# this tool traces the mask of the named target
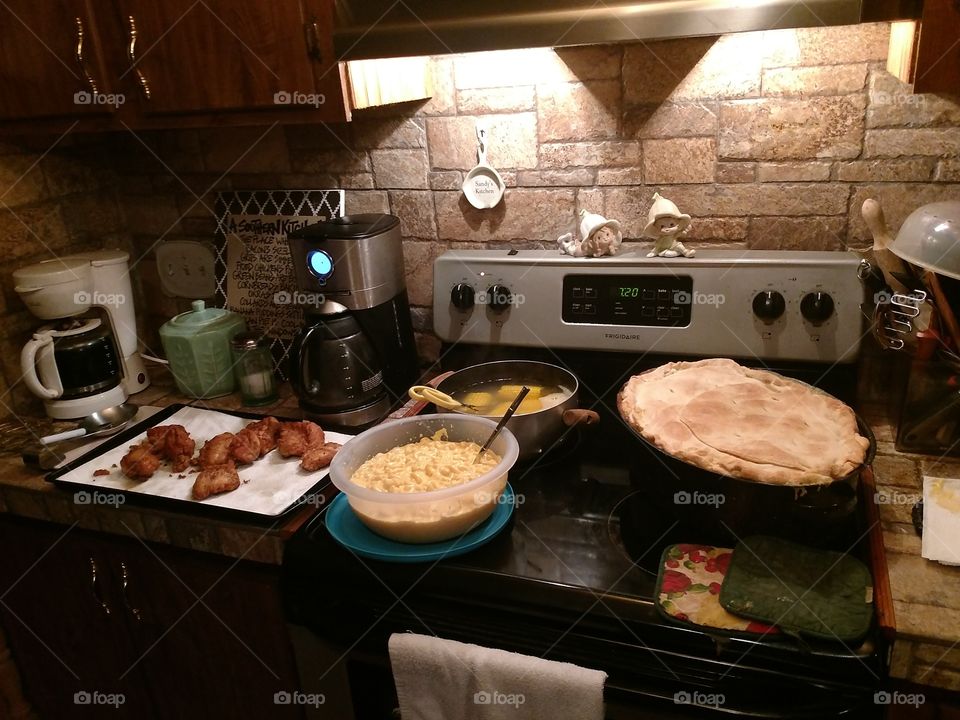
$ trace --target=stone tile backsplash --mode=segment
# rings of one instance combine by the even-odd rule
[[[861,249],[870,243],[858,210],[865,197],[879,198],[894,231],[913,208],[931,201],[960,197],[960,100],[916,94],[885,71],[889,26],[883,23],[556,50],[534,49],[434,58],[432,100],[357,112],[353,123],[151,132],[91,138],[81,145],[92,158],[77,166],[68,151],[53,150],[41,165],[42,172],[15,182],[37,155],[5,148],[0,160],[0,195],[56,253],[80,241],[76,236],[127,234],[140,261],[135,269],[144,296],[144,337],[153,346],[157,326],[184,305],[162,297],[151,248],[159,241],[178,238],[211,239],[215,228],[212,210],[215,191],[227,189],[344,187],[348,212],[392,212],[401,218],[409,289],[423,358],[435,357],[439,344],[429,331],[433,259],[447,248],[505,245],[554,248],[556,236],[573,229],[578,210],[586,208],[621,220],[627,242],[638,242],[652,194],[658,190],[695,217],[689,244],[775,249]],[[464,175],[476,162],[476,121],[488,125],[490,161],[509,186],[502,204],[480,212],[467,204],[459,189]],[[0,242],[23,258],[43,255],[45,247],[9,217]],[[9,314],[23,312],[7,281],[3,296]]]

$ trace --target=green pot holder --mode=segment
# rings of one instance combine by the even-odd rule
[[[858,559],[836,552],[814,549],[774,537],[754,536],[742,540],[735,549],[719,595],[720,606],[733,614],[777,625],[784,633],[832,641],[854,642],[864,637],[872,620],[872,581],[868,570]]]

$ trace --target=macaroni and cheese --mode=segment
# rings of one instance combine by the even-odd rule
[[[500,463],[501,457],[489,450],[475,463],[480,446],[473,442],[456,442],[446,440],[444,430],[431,437],[425,437],[416,442],[396,447],[374,456],[358,467],[351,477],[352,483],[377,491],[391,493],[408,493],[432,491],[459,485],[475,479],[492,470]]]

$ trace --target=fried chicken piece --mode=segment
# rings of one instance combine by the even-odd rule
[[[277,446],[277,439],[281,426],[280,421],[270,415],[260,420],[247,425],[244,429],[249,430],[257,434],[260,444],[260,456],[262,457],[272,450]]]
[[[341,444],[333,442],[327,442],[309,447],[302,456],[300,465],[303,470],[311,472],[327,467],[331,462],[337,451],[341,448]]]
[[[199,466],[203,469],[226,464],[230,461],[230,451],[233,440],[235,436],[230,432],[224,432],[208,440],[201,449],[199,455]]]
[[[161,460],[152,450],[152,444],[148,441],[143,441],[138,445],[132,446],[127,454],[123,456],[120,462],[121,469],[125,476],[131,479],[149,479],[159,467]]]
[[[174,424],[157,426],[147,430],[147,441],[151,446],[153,453],[171,462],[173,472],[182,472],[189,464],[193,456],[196,444],[182,425]]]
[[[230,492],[240,487],[240,479],[235,467],[232,462],[206,466],[197,476],[192,489],[192,494],[195,500],[203,500],[213,495]]]
[[[302,456],[307,449],[314,446],[324,444],[324,432],[318,425],[309,421],[283,423],[280,429],[278,441],[278,451],[283,457]]]
[[[250,430],[248,426],[241,430],[234,436],[229,449],[230,456],[233,461],[239,464],[251,464],[262,455],[259,436],[257,432]]]

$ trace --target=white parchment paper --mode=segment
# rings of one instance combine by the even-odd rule
[[[305,472],[299,468],[299,458],[284,459],[274,450],[251,465],[237,467],[242,484],[235,491],[210,497],[203,501],[194,501],[191,491],[196,475],[192,467],[182,473],[172,473],[167,462],[149,479],[140,481],[127,478],[120,469],[120,460],[128,451],[130,445],[135,445],[147,437],[145,432],[122,445],[112,449],[57,478],[58,482],[68,482],[104,492],[116,490],[272,516],[279,515],[328,475],[328,468],[313,472]],[[252,421],[216,411],[186,406],[159,424],[182,424],[197,443],[197,452],[205,441],[222,432],[236,432]],[[353,436],[333,432],[326,432],[326,441],[344,444]],[[99,469],[110,470],[110,475],[94,477],[93,472]]]

